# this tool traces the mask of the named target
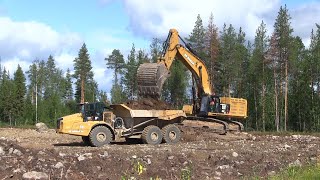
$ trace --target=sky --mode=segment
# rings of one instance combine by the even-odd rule
[[[108,0],[58,0],[52,1],[30,0],[26,1],[16,0],[0,0],[0,50],[1,64],[12,74],[17,69],[18,63],[26,72],[34,59],[47,59],[50,54],[54,56],[58,67],[66,71],[67,67],[73,70],[73,61],[83,43],[87,45],[92,63],[94,76],[99,85],[99,89],[110,92],[113,76],[112,71],[106,67],[105,57],[111,54],[113,49],[119,49],[126,57],[134,42],[136,49],[142,49],[148,52],[151,39],[155,37],[160,38],[165,38],[170,28],[176,28],[183,37],[188,37],[194,26],[198,14],[200,14],[205,27],[212,12],[214,16],[214,23],[221,29],[224,23],[231,24],[237,29],[242,26],[248,40],[253,40],[257,28],[262,20],[267,24],[268,33],[272,34],[274,21],[281,6],[286,4],[292,18],[291,23],[294,30],[294,35],[300,36],[307,47],[310,42],[309,38],[312,28],[315,28],[315,23],[320,23],[320,0],[195,0]]]

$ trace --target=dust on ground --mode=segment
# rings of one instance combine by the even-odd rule
[[[183,133],[181,142],[174,145],[165,144],[155,145],[148,145],[142,144],[138,141],[131,144],[125,142],[117,143],[98,148],[85,146],[80,137],[68,135],[57,134],[52,130],[42,133],[32,129],[24,129],[4,128],[0,129],[0,179],[113,179],[129,178],[142,179],[158,178],[165,179],[180,179],[184,176],[191,176],[191,179],[244,179],[248,177],[266,177],[279,171],[283,168],[293,165],[299,166],[310,163],[317,163],[320,151],[320,137],[305,135],[290,135],[286,136],[264,135],[253,135],[246,133],[241,133],[221,135],[200,129],[180,127]]]
[[[141,98],[143,99],[136,100],[132,100],[128,101],[125,103],[129,108],[137,110],[137,109],[150,110],[168,110],[173,108],[170,104],[164,101],[152,98]]]

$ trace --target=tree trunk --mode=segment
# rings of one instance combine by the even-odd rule
[[[254,89],[254,96],[255,110],[255,114],[256,128],[257,132],[259,130],[258,121],[258,109],[257,100],[256,89]]]
[[[84,96],[85,92],[84,91],[85,86],[84,77],[80,76],[81,80],[81,99],[80,103],[83,104],[84,104],[85,99]]]
[[[265,131],[265,98],[266,86],[264,80],[264,75],[265,71],[264,62],[263,64],[263,72],[262,77],[263,75],[262,80],[262,96],[261,94],[262,98],[262,119],[263,127],[263,131]]]
[[[288,60],[286,60],[285,65],[285,107],[284,122],[284,131],[287,131],[287,127],[288,115],[288,82],[289,84],[288,79]]]
[[[279,119],[278,104],[278,98],[277,83],[275,67],[274,68],[274,88],[275,104],[275,119],[276,131],[279,132]]]

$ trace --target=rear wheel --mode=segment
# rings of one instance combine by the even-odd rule
[[[170,124],[168,125],[163,128],[162,129],[163,140],[165,143],[174,144],[180,141],[181,137],[181,132],[179,128],[173,124]]]
[[[91,131],[89,135],[90,142],[92,146],[99,147],[110,143],[112,140],[113,135],[112,134],[109,128],[108,128],[104,126],[98,126],[91,130]]]
[[[90,140],[89,136],[82,136],[82,140],[85,145],[87,146],[91,146]]]
[[[161,131],[159,127],[152,125],[145,127],[142,133],[142,141],[146,144],[150,144],[154,145],[159,144],[162,142],[162,136],[163,138]]]

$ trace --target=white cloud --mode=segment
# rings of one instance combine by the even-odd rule
[[[242,26],[248,39],[252,40],[254,38],[256,29],[260,24],[262,20],[267,24],[268,34],[272,34],[274,22],[280,7],[280,5],[285,5],[279,0],[226,0],[222,1],[218,0],[210,0],[212,1],[202,0],[193,1],[177,0],[173,1],[171,0],[151,1],[147,0],[124,0],[125,8],[130,19],[129,28],[136,34],[141,36],[156,37],[165,37],[165,36],[170,28],[176,28],[180,33],[184,37],[188,36],[192,30],[198,13],[200,15],[206,27],[211,11],[214,16],[214,22],[219,28],[221,30],[223,23],[231,24],[237,29]],[[298,35],[302,38],[304,43],[308,45],[311,30],[314,25],[320,18],[320,2],[298,2],[301,3],[288,10],[292,18],[291,22],[294,29],[295,30],[294,35]]]
[[[136,33],[142,35],[148,35],[152,37],[157,36],[164,36],[170,28],[177,28],[181,34],[186,35],[190,33],[194,26],[194,22],[196,21],[197,13],[201,15],[204,24],[207,24],[208,18],[212,11],[215,23],[221,28],[224,23],[228,24],[232,23],[237,28],[241,26],[246,31],[254,34],[256,27],[260,24],[264,14],[268,14],[279,7],[279,0],[237,0],[239,1],[231,0],[226,0],[222,1],[216,0],[209,1],[205,0],[190,1],[180,0],[173,1],[169,0],[156,1],[140,0],[130,1],[132,0],[125,0],[125,6],[130,19],[130,28]]]
[[[35,58],[45,58],[49,56],[49,54],[59,54],[63,52],[67,52],[72,51],[78,48],[82,41],[79,35],[72,33],[66,32],[60,33],[56,31],[49,26],[45,24],[34,21],[28,21],[24,22],[14,21],[7,17],[0,17],[0,37],[0,56],[4,59],[16,58],[31,61]]]
[[[11,58],[13,59],[8,59],[4,61],[1,62],[1,66],[5,67],[6,70],[9,71],[9,72],[12,77],[13,73],[17,70],[18,65],[20,65],[23,71],[26,72],[28,70],[30,63],[26,61],[16,58]]]

